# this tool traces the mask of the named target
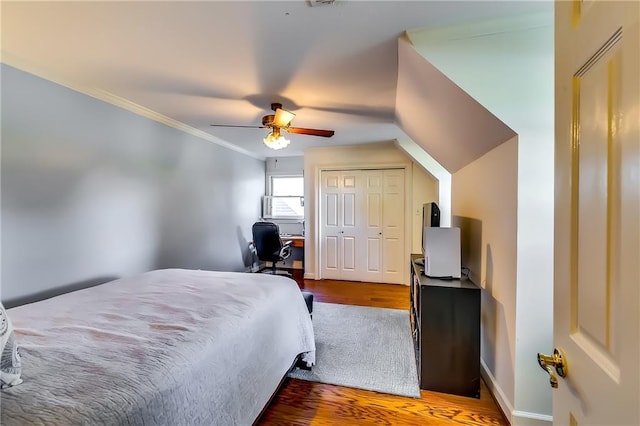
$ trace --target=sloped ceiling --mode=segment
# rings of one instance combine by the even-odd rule
[[[522,137],[536,140],[553,138],[554,102],[554,15],[553,4],[547,4],[547,10],[540,13],[453,26],[437,29],[416,29],[408,32],[408,37],[417,51],[439,70],[514,130]]]
[[[261,156],[300,155],[306,147],[385,142],[405,135],[396,124],[396,86],[398,79],[398,59],[397,40],[406,29],[438,27],[487,18],[531,13],[540,9],[540,2],[428,1],[336,1],[333,5],[311,7],[307,0],[290,1],[204,2],[2,2],[2,60],[10,65],[77,88],[97,88],[113,97],[126,100]],[[266,130],[213,128],[209,124],[259,125],[271,102],[279,102],[297,114],[295,126],[336,130],[336,135],[330,139],[291,134],[292,145],[281,151],[268,150],[261,142]],[[419,102],[402,108],[416,112],[424,106]],[[419,129],[426,134],[440,133],[443,129]],[[433,86],[425,82],[413,81],[419,85]],[[418,100],[406,98],[403,102],[414,102]]]
[[[419,54],[406,38],[399,38],[398,43],[398,52],[399,60],[396,111],[397,122],[410,138],[420,146],[452,174],[517,134],[460,88]]]

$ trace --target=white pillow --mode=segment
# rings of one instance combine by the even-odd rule
[[[18,347],[12,324],[2,303],[0,303],[0,388],[4,388],[14,386],[22,383],[21,374],[21,360],[18,351]]]

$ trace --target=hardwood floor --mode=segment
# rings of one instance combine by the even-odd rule
[[[421,390],[421,398],[404,397],[344,387],[292,379],[286,379],[281,389],[258,422],[259,425],[459,425],[509,425],[482,382],[481,399],[469,398]],[[303,288],[314,293],[314,301],[402,309],[409,309],[409,287],[400,285],[346,282],[329,280],[316,281],[299,279],[298,283]]]

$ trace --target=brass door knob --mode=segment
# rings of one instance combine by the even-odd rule
[[[565,357],[561,350],[555,348],[553,355],[546,355],[539,353],[537,355],[538,363],[542,369],[546,371],[550,377],[550,384],[552,388],[558,388],[558,382],[556,374],[562,377],[566,377],[568,371]]]

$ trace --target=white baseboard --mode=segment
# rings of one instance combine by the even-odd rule
[[[512,426],[552,426],[553,422],[552,416],[541,414],[514,410],[511,403],[504,393],[494,377],[482,359],[481,360],[481,375],[487,386],[497,402],[504,415]]]
[[[481,375],[485,383],[494,397],[504,415],[509,423],[513,425],[512,416],[513,408],[510,402],[498,384],[497,381],[488,368],[482,359],[480,360],[481,366]]]
[[[512,412],[511,426],[552,426],[553,422],[553,418],[552,416],[535,413],[525,412],[516,410]]]
[[[315,280],[315,274],[306,272],[304,274],[304,279]]]

